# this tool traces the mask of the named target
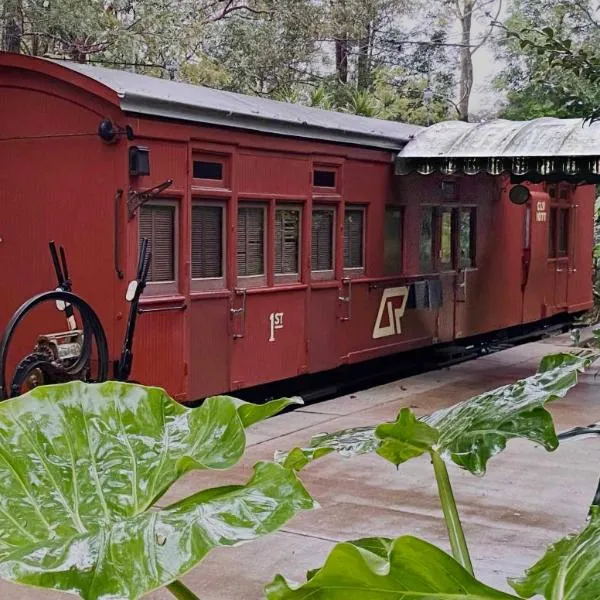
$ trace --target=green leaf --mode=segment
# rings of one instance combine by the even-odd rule
[[[374,451],[397,465],[430,450],[439,453],[446,461],[451,460],[461,467],[477,475],[484,475],[488,460],[504,450],[509,439],[522,438],[541,444],[549,451],[556,449],[558,442],[551,414],[544,408],[546,403],[562,397],[577,383],[577,373],[584,370],[597,356],[586,351],[581,357],[566,353],[545,357],[540,366],[540,371],[533,376],[479,395],[417,420],[408,408],[402,409],[396,422],[383,424],[376,427],[363,427],[315,436],[311,441],[309,448],[296,448],[289,454],[279,454],[275,459],[292,468],[302,468],[310,462],[327,454],[325,448],[347,457]],[[286,463],[287,456],[294,456]]]
[[[447,409],[440,410],[423,420],[440,432],[437,449],[444,459],[450,459],[458,465],[477,475],[484,475],[488,460],[505,449],[507,441],[512,438],[523,438],[540,444],[550,451],[559,447],[552,416],[544,407],[546,403],[562,397],[577,383],[577,373],[587,364],[586,359],[566,360],[561,366],[540,372],[530,377],[485,393]]]
[[[600,509],[593,506],[590,521],[586,528],[578,534],[569,536],[550,546],[544,557],[528,570],[523,578],[518,580],[509,580],[510,585],[524,598],[529,598],[537,594],[552,600],[590,600],[600,597]]]
[[[298,600],[312,598],[323,600],[506,600],[515,597],[487,586],[478,581],[446,553],[426,542],[411,536],[404,536],[394,540],[383,540],[378,544],[372,539],[336,544],[322,568],[312,573],[312,577],[303,584],[294,587],[279,574],[266,588],[267,600]]]
[[[0,576],[11,581],[77,593],[86,599],[136,599],[156,588],[169,583],[194,566],[211,548],[251,540],[276,529],[302,508],[312,508],[312,501],[292,471],[271,463],[259,463],[249,484],[206,490],[162,510],[149,510],[176,480],[191,469],[225,469],[238,462],[245,448],[244,422],[240,412],[247,404],[224,397],[208,398],[199,408],[189,409],[169,398],[163,390],[122,383],[87,384],[77,382],[37,388],[26,395],[0,403]],[[267,416],[279,403],[261,410]],[[256,421],[257,412],[245,421]]]
[[[439,432],[427,424],[418,420],[410,409],[403,407],[394,423],[385,423],[378,426],[375,431],[375,435],[382,441],[376,451],[381,456],[397,466],[402,463],[430,451],[437,442],[439,437]]]

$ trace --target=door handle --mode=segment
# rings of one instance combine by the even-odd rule
[[[339,301],[343,302],[348,304],[348,313],[346,317],[341,317],[340,321],[348,321],[352,319],[352,280],[349,278],[341,280],[343,284],[347,284],[348,288],[348,296],[339,296]]]
[[[246,300],[247,290],[244,288],[239,288],[235,290],[236,296],[242,295],[242,306],[239,308],[234,308],[233,305],[230,309],[230,314],[232,319],[237,316],[241,316],[242,321],[241,326],[241,333],[233,333],[233,339],[240,339],[245,336],[246,322]]]

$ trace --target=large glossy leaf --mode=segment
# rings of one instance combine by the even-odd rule
[[[253,539],[278,527],[298,510],[313,506],[308,494],[290,471],[269,463],[258,466],[254,478],[246,485],[204,491],[162,511],[149,510],[177,478],[193,469],[226,469],[237,462],[245,449],[245,425],[282,408],[288,401],[255,408],[227,397],[209,398],[197,409],[189,409],[172,400],[160,389],[113,382],[98,384],[73,383],[38,388],[23,396],[0,403],[0,576],[9,580],[80,593],[86,599],[137,598],[153,588],[168,583],[197,563],[211,547]]]
[[[591,518],[586,528],[578,534],[566,537],[550,547],[544,557],[530,569],[522,579],[509,581],[513,588],[525,599],[538,594],[549,600],[592,600],[600,597],[600,509],[594,506],[591,513]]]
[[[484,474],[488,460],[505,449],[508,439],[523,438],[541,444],[548,450],[553,450],[559,445],[551,415],[544,407],[547,403],[562,397],[577,383],[577,374],[590,364],[591,358],[559,353],[543,360],[539,371],[533,376],[479,395],[450,407],[418,419],[407,409],[402,409],[396,422],[320,435],[313,438],[309,448],[292,450],[289,454],[277,454],[276,459],[291,468],[302,468],[312,460],[324,455],[326,449],[348,456],[375,451],[396,465],[429,451],[438,452],[445,460],[449,460],[477,475]]]
[[[446,553],[426,542],[411,536],[404,536],[394,540],[378,540],[373,538],[337,544],[331,552],[322,568],[311,572],[309,578],[304,584],[291,585],[280,574],[266,588],[267,600],[300,600],[314,598],[321,600],[512,600],[516,597],[489,587],[478,581]]]

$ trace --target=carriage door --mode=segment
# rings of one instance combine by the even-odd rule
[[[547,289],[548,295],[548,303],[554,306],[554,312],[561,312],[567,309],[568,283],[570,265],[569,246],[571,223],[571,209],[568,190],[567,186],[552,186],[549,190],[551,202],[549,214],[548,237],[548,271],[551,289]]]
[[[472,207],[461,207],[456,210],[454,226],[456,243],[457,281],[455,304],[455,338],[467,337],[478,332],[478,312],[477,293],[475,288],[477,271],[475,251],[476,245],[476,209]]]

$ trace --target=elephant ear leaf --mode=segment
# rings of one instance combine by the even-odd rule
[[[543,360],[539,371],[532,376],[479,395],[448,408],[437,411],[431,415],[418,418],[407,408],[401,410],[395,422],[372,427],[349,429],[313,437],[309,448],[295,448],[289,453],[276,455],[277,460],[297,470],[332,451],[345,456],[376,452],[396,465],[427,452],[436,452],[444,458],[477,475],[484,475],[488,460],[504,450],[509,439],[522,438],[541,444],[548,450],[557,449],[558,441],[552,417],[545,407],[547,403],[562,397],[577,383],[578,372],[582,371],[596,358],[567,354],[549,355]]]
[[[558,365],[539,372],[532,376],[482,394],[424,418],[424,422],[440,432],[436,450],[445,458],[449,458],[458,465],[477,475],[484,474],[488,460],[505,449],[507,441],[512,438],[523,438],[540,444],[550,451],[558,448],[558,441],[552,417],[545,408],[545,404],[562,397],[577,383],[578,372],[583,370],[590,362],[585,358],[573,357],[560,361],[555,361]],[[546,364],[553,362],[549,358]]]
[[[251,540],[273,531],[300,510],[314,507],[312,500],[292,471],[272,463],[259,463],[251,480],[245,485],[206,490],[160,510],[152,507],[178,477],[193,469],[226,469],[237,462],[245,449],[244,423],[238,410],[245,405],[224,397],[207,399],[198,409],[186,409],[159,389],[114,382],[94,384],[72,383],[37,388],[23,396],[0,403],[0,576],[11,581],[74,593],[88,600],[111,598],[133,600],[176,579],[200,561],[210,549]]]
[[[600,597],[600,507],[593,507],[588,525],[579,534],[566,537],[551,546],[543,557],[520,579],[509,580],[510,585],[524,598],[529,598],[538,594],[547,599],[589,600]]]
[[[402,463],[430,451],[437,442],[439,437],[439,432],[428,424],[418,420],[409,408],[403,408],[394,423],[385,423],[378,426],[374,432],[381,442],[376,452],[397,466]]]
[[[478,581],[451,557],[431,544],[411,536],[404,536],[394,540],[381,540],[369,539],[337,544],[328,557],[323,567],[310,573],[310,577],[304,584],[292,585],[279,574],[266,588],[267,600],[299,600],[313,597],[322,600],[385,600],[393,598],[408,600],[443,598],[449,600],[514,600],[515,596],[491,588]]]

